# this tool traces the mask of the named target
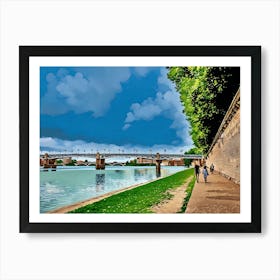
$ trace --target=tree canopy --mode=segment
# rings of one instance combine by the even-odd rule
[[[199,148],[194,147],[185,152],[185,155],[192,154],[198,154],[202,152],[198,149]],[[184,159],[185,166],[189,166],[191,164],[192,160],[193,159]]]
[[[184,108],[184,112],[191,126],[190,134],[196,148],[196,152],[206,153],[208,150],[223,119],[228,109],[230,104],[240,85],[240,67],[207,67],[197,66],[195,67],[169,67],[168,78],[175,83],[176,88],[179,93]]]

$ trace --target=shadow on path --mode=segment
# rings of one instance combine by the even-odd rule
[[[216,173],[208,175],[208,182],[204,183],[202,174],[200,174],[199,183],[196,182],[189,202],[185,213],[240,213],[240,185],[239,185]]]

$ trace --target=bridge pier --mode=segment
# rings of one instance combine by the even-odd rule
[[[96,157],[96,170],[105,169],[105,158],[101,158],[100,154],[101,153],[97,152]]]
[[[56,158],[49,158],[48,152],[47,154],[46,152],[42,160],[42,164],[40,159],[40,165],[42,165],[45,170],[43,171],[47,171],[50,167],[51,171],[56,171],[56,166],[57,168],[56,162]]]
[[[156,155],[156,176],[159,177],[161,176],[161,166],[162,160],[160,159],[160,155],[158,152]]]

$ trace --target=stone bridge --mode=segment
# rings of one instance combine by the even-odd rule
[[[132,157],[136,158],[139,157],[152,158],[156,158],[158,153],[155,154],[151,153],[100,153],[102,152],[91,153],[83,152],[85,153],[69,152],[64,152],[66,153],[60,152],[62,153],[48,153],[49,157],[54,158],[58,158],[60,159],[70,157],[79,157],[96,158],[98,154],[103,158],[118,157],[120,158],[125,157]],[[164,159],[176,158],[193,159],[202,159],[203,157],[202,155],[198,154],[187,154],[163,153],[164,154],[160,154],[161,158]],[[41,154],[40,157],[44,157],[44,154]]]
[[[96,153],[69,153],[65,152],[67,153],[53,153],[41,155],[40,156],[41,159],[51,158],[56,159],[60,159],[73,157],[77,157],[81,156],[89,158],[95,158],[95,163],[96,169],[105,169],[105,160],[106,158],[115,157],[129,157],[140,158],[151,159],[155,161],[157,174],[158,173],[160,173],[160,166],[163,160],[167,159],[171,159],[178,158],[185,159],[202,160],[203,156],[202,155],[194,154],[168,154],[166,153],[161,156],[159,153],[154,154],[150,153],[104,153],[102,154],[98,152]]]

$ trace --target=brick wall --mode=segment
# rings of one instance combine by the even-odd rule
[[[229,122],[221,135],[213,146],[207,157],[207,165],[209,168],[212,162],[215,166],[215,170],[219,172],[223,175],[237,183],[240,183],[240,109],[238,109],[232,118]]]

